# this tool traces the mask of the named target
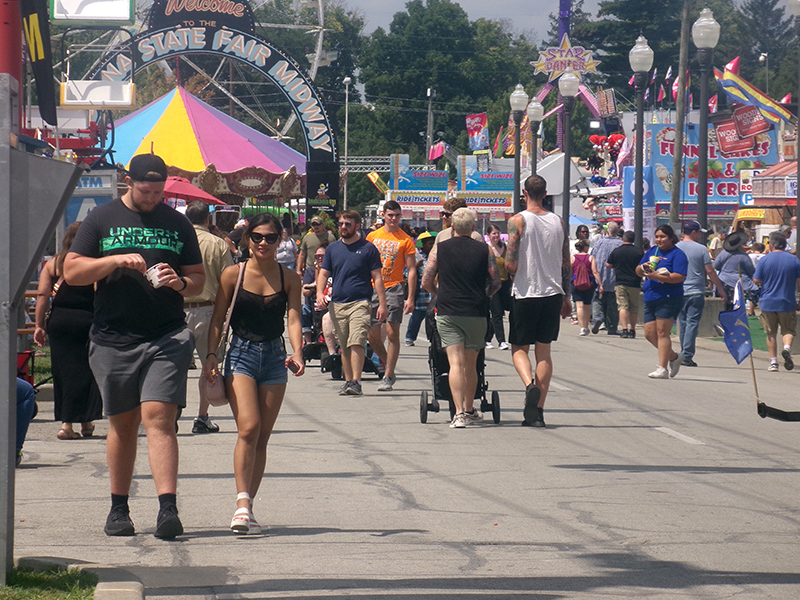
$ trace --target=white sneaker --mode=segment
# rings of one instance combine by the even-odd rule
[[[679,353],[675,359],[669,362],[669,377],[674,378],[678,373],[682,364],[683,360],[683,356]]]
[[[659,365],[656,370],[648,374],[648,378],[659,379],[669,379],[670,375],[667,369]]]
[[[396,377],[384,376],[377,388],[377,391],[383,392],[384,391],[393,391],[393,385],[396,381]]]
[[[779,370],[778,363],[771,363],[769,367],[768,368],[768,372],[778,372]]]
[[[494,347],[492,343],[491,342],[487,342],[485,346],[486,349],[494,349]]]
[[[507,350],[511,347],[510,346],[507,342],[501,342],[500,346],[499,344],[499,349],[502,350]]]
[[[465,413],[460,413],[455,415],[450,425],[451,428],[465,428],[467,425],[467,421]]]
[[[588,336],[589,334],[589,329],[587,328],[581,328],[579,335],[580,336]]]
[[[472,413],[467,412],[463,413],[467,425],[475,424],[483,421],[484,417],[483,413],[476,409],[474,409]]]

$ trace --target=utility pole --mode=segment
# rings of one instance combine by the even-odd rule
[[[428,101],[429,99],[427,118],[426,147],[426,154],[425,159],[426,163],[431,163],[430,154],[432,144],[433,130],[433,120],[432,101],[436,96],[436,91],[432,88],[428,88],[427,91]]]
[[[684,0],[682,12],[681,33],[678,75],[678,89],[676,102],[675,138],[673,164],[670,212],[670,224],[676,231],[680,230],[680,219],[679,215],[682,184],[682,173],[683,151],[686,96],[685,90],[686,74],[688,66],[688,50],[690,26],[689,16],[692,0]]]

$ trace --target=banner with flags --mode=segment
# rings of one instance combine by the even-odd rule
[[[715,94],[709,99],[708,105],[708,109],[710,114],[713,114],[717,112],[718,106],[718,96],[719,95]]]
[[[739,365],[753,350],[752,344],[742,291],[741,281],[738,281],[734,291],[733,310],[719,312],[719,321],[725,333],[724,340],[729,351]]]
[[[777,124],[782,120],[790,122],[794,119],[793,115],[784,107],[767,96],[757,88],[737,74],[727,68],[722,74],[718,69],[714,69],[715,78],[724,93],[735,102],[756,106],[763,116],[768,120]]]
[[[685,98],[688,100],[690,97],[689,88],[690,90],[691,79],[690,72],[688,69],[686,73],[685,90]],[[679,83],[680,79],[677,77],[672,86],[673,97],[673,101],[677,103],[677,98],[679,87]],[[686,103],[688,107],[691,108],[691,103],[690,101]]]

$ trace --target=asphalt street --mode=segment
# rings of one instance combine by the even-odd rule
[[[153,538],[157,503],[146,457],[146,440],[142,434],[131,502],[137,537],[108,539],[101,530],[110,504],[104,449],[105,421],[98,423],[96,439],[59,442],[48,403],[31,427],[22,467],[17,472],[15,556],[56,556],[122,567],[143,579],[148,597],[163,600],[356,597],[381,599],[420,598],[435,600],[460,597],[557,599],[635,598],[754,599],[800,597],[800,489],[798,439],[800,423],[784,423],[757,416],[749,361],[738,367],[719,341],[700,341],[694,369],[683,368],[674,380],[649,380],[646,375],[655,367],[656,351],[641,337],[625,340],[603,334],[580,338],[577,327],[563,321],[561,338],[553,347],[555,375],[545,410],[547,429],[520,428],[523,394],[508,351],[488,350],[486,372],[490,389],[500,392],[502,421],[464,429],[449,429],[447,408],[419,423],[420,391],[431,389],[426,340],[402,350],[394,392],[377,393],[375,376],[366,376],[363,397],[338,397],[338,383],[315,368],[291,383],[271,444],[266,478],[254,506],[259,522],[270,527],[270,536],[238,538],[227,529],[236,503],[231,461],[236,429],[227,407],[211,410],[222,432],[203,436],[190,434],[199,371],[191,371],[189,406],[180,425],[179,509],[187,534],[172,543]],[[800,369],[767,374],[765,353],[757,353],[755,363],[761,399],[784,410],[799,410]]]

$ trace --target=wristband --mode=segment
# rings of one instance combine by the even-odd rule
[[[209,356],[213,356],[212,355],[216,357],[217,355],[214,353],[208,353],[206,356],[206,360]]]
[[[188,283],[185,277],[181,276],[179,278],[182,282],[183,283],[183,287],[179,290],[177,291],[181,292],[185,290],[188,284]]]

